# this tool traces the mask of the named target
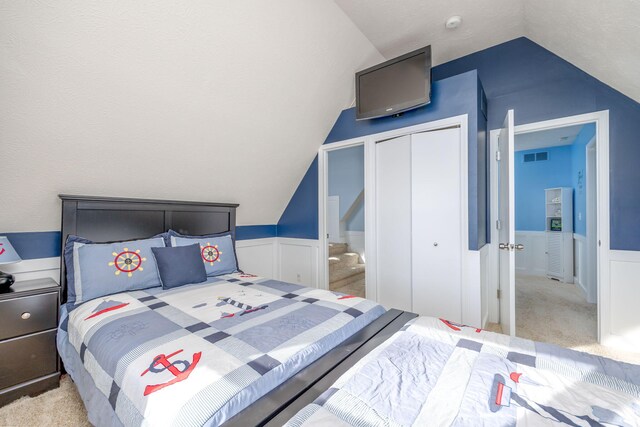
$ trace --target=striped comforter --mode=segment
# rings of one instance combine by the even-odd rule
[[[640,426],[640,367],[550,345],[488,332],[434,318],[421,317],[414,320],[354,366],[313,403],[302,409],[287,425],[291,427],[330,426],[531,426],[550,425],[585,426]]]
[[[385,310],[376,303],[360,298],[242,274],[215,277],[205,284],[192,285],[166,290],[158,288],[116,294],[84,303],[70,311],[67,327],[69,340],[97,388],[108,400],[121,424],[127,426],[147,425],[152,426],[177,425],[185,426],[218,425],[237,413],[382,314]]]

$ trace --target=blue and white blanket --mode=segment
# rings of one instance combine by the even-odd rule
[[[164,291],[158,288],[117,294],[89,301],[71,310],[62,327],[66,326],[69,342],[74,348],[96,387],[107,399],[121,423],[126,426],[148,425],[152,426],[175,425],[188,426],[219,425],[382,314],[385,310],[376,303],[360,298],[242,274],[215,277],[205,284],[185,286]]]
[[[550,345],[488,332],[434,318],[420,317],[407,324],[403,329],[361,360],[313,403],[304,408],[287,423],[288,427],[335,426],[546,426],[557,425],[580,426],[640,426],[640,366],[627,364]]]

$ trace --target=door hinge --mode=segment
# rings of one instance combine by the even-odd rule
[[[496,161],[500,161],[501,159],[501,153],[500,151],[496,151]]]
[[[499,288],[497,291],[497,298],[500,299],[501,299],[501,291]]]
[[[501,222],[500,220],[496,220],[496,228],[497,230],[501,230],[502,226]]]

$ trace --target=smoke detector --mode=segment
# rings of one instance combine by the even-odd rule
[[[462,20],[461,16],[451,16],[445,23],[445,25],[447,29],[454,29],[458,28],[461,24]]]

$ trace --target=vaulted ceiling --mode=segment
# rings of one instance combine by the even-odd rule
[[[434,65],[437,65],[518,37],[525,36],[617,90],[640,102],[640,0],[603,1],[599,0],[485,0],[479,1],[457,0],[407,0],[399,1],[377,0],[334,0],[387,59],[428,44],[432,44]],[[462,17],[462,25],[454,30],[445,29],[445,21],[454,14]]]
[[[124,1],[46,0],[38,1],[0,1],[0,201],[0,232],[57,230],[60,226],[60,193],[240,203],[238,224],[275,224],[341,110],[350,106],[354,98],[353,76],[356,71],[384,59],[333,1],[266,0],[230,1],[184,0]]]

